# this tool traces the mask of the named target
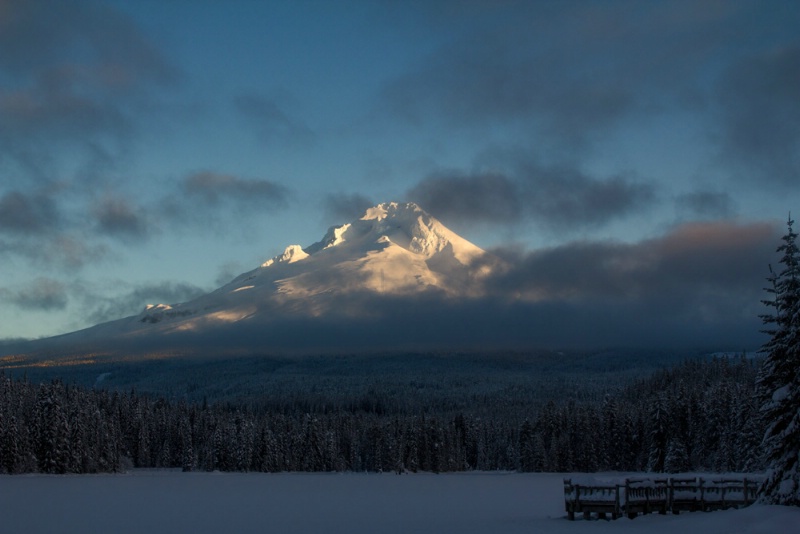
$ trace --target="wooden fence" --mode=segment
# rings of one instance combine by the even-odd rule
[[[624,514],[633,519],[640,514],[649,514],[654,512],[678,514],[682,511],[708,511],[748,506],[756,501],[760,479],[753,477],[736,478],[732,477],[672,477],[655,479],[643,478],[627,478],[621,481],[609,482],[575,482],[571,479],[564,479],[564,491],[566,511],[570,520],[574,520],[576,513],[582,513],[585,520],[589,519],[594,512],[599,519],[609,517],[616,519]]]

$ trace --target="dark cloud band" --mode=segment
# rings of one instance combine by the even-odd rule
[[[60,216],[56,203],[50,196],[42,194],[28,194],[18,191],[12,191],[0,196],[0,232],[12,234],[40,234],[52,231],[58,224]]]
[[[182,181],[182,188],[186,194],[208,204],[214,205],[227,200],[232,200],[244,204],[257,204],[264,203],[273,207],[281,207],[286,204],[288,197],[288,190],[283,186],[271,181],[260,179],[247,179],[232,175],[205,171],[189,175]]]
[[[8,289],[0,290],[0,294],[12,304],[24,310],[35,311],[58,311],[66,308],[68,301],[68,295],[66,286],[60,282],[53,279],[40,277],[34,280],[27,286],[20,289],[10,290]]]
[[[646,208],[655,200],[655,191],[653,186],[618,176],[602,179],[590,176],[576,169],[564,167],[545,167],[529,160],[516,161],[512,159],[509,163],[514,168],[510,173],[484,172],[471,174],[451,173],[437,173],[421,181],[407,193],[408,197],[445,220],[510,224],[529,219],[556,233],[565,233],[591,225],[602,225]]]

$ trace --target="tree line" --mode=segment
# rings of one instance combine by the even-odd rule
[[[134,468],[182,468],[186,470],[258,471],[418,471],[441,472],[472,470],[568,471],[752,471],[763,466],[756,452],[763,433],[755,392],[756,365],[750,360],[721,358],[686,362],[608,393],[600,402],[573,396],[567,391],[559,398],[535,405],[521,415],[518,405],[496,407],[491,414],[447,413],[384,413],[355,402],[348,408],[310,410],[302,400],[278,410],[261,407],[195,404],[137,394],[80,388],[57,381],[38,385],[0,375],[0,473],[86,473],[111,472]]]

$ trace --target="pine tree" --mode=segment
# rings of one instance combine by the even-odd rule
[[[647,466],[647,470],[651,472],[664,472],[669,438],[669,428],[667,404],[666,398],[663,394],[659,394],[651,410],[650,417],[650,422],[651,428],[649,438],[649,450]]]
[[[0,445],[0,456],[3,460],[0,469],[10,474],[16,473],[19,462],[19,437],[16,417],[12,415],[6,424],[5,433],[3,441]]]
[[[788,231],[777,251],[783,253],[780,262],[783,267],[777,274],[770,268],[769,281],[771,285],[767,290],[773,298],[763,302],[774,309],[773,313],[762,315],[764,322],[772,327],[764,331],[771,336],[762,349],[766,354],[758,380],[758,391],[762,415],[766,428],[762,444],[768,468],[767,477],[761,488],[761,501],[768,503],[800,506],[800,255],[796,240],[797,236],[792,227],[794,221],[788,218]]]
[[[185,472],[189,472],[194,470],[196,463],[190,424],[185,418],[180,423],[181,455],[182,470]]]
[[[523,472],[532,472],[537,471],[535,456],[535,439],[537,435],[532,424],[526,419],[522,424],[520,428],[519,441],[519,470]],[[542,469],[539,467],[539,471]]]
[[[682,473],[690,470],[689,457],[686,445],[680,436],[677,436],[669,441],[664,461],[664,471],[670,473]]]

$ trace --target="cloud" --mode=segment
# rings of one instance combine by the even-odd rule
[[[169,229],[170,232],[183,231],[194,232],[198,231],[225,234],[232,228],[242,228],[253,223],[253,218],[263,217],[287,208],[292,197],[292,190],[272,180],[244,178],[231,174],[209,171],[200,171],[187,174],[177,182],[176,189],[165,191],[160,199],[152,206],[144,210],[152,220],[147,228]]]
[[[81,51],[83,60],[97,69],[91,73],[98,77],[97,82],[112,87],[123,87],[140,82],[142,78],[158,80],[163,83],[173,81],[176,75],[175,70],[143,36],[128,17],[108,5],[76,0],[68,5],[55,4],[42,0],[3,0],[3,30],[0,34],[0,67],[16,74],[28,74],[32,71],[46,70],[55,64],[68,64],[67,58],[77,51]]]
[[[653,186],[621,176],[598,178],[571,167],[542,166],[531,157],[503,156],[503,165],[510,168],[506,171],[479,171],[469,174],[457,172],[439,172],[425,178],[408,191],[407,196],[444,220],[501,224],[511,224],[529,218],[550,232],[563,233],[592,226],[599,226],[643,209],[655,201],[655,190]]]
[[[189,175],[183,180],[181,185],[184,192],[190,197],[212,206],[227,201],[232,201],[238,204],[253,206],[284,207],[288,199],[288,189],[281,185],[267,180],[259,179],[245,179],[233,175],[204,171]]]
[[[726,30],[732,21],[748,16],[753,6],[698,2],[681,2],[664,5],[621,1],[596,4],[563,2],[546,5],[530,2],[514,2],[493,6],[482,4],[469,9],[444,9],[420,10],[422,22],[436,32],[442,45],[427,57],[384,86],[380,103],[391,115],[419,125],[440,121],[454,128],[485,129],[496,124],[516,125],[543,135],[540,142],[575,148],[610,132],[623,121],[672,109],[700,90],[689,82],[705,71],[719,48],[733,37]]]
[[[119,198],[106,197],[96,203],[93,210],[97,225],[97,229],[100,233],[116,237],[139,240],[144,238],[147,234],[147,218],[140,210],[131,205],[129,201]]]
[[[720,142],[722,159],[734,169],[745,167],[744,178],[754,182],[786,186],[796,186],[800,172],[800,75],[800,42],[796,41],[790,45],[745,58],[732,65],[718,83],[716,96],[720,118]]]
[[[606,74],[590,76],[588,71],[577,76],[563,67],[564,63],[545,50],[534,36],[538,30],[531,28],[529,37],[519,31],[519,25],[511,22],[512,33],[497,34],[495,29],[483,28],[443,48],[416,69],[389,83],[382,93],[384,105],[393,114],[417,124],[433,119],[443,120],[447,126],[459,128],[487,127],[495,123],[529,124],[571,143],[581,143],[589,133],[611,126],[637,106],[629,86]]]
[[[0,196],[0,237],[0,255],[10,258],[15,256],[23,258],[35,265],[37,269],[51,269],[55,271],[65,269],[76,270],[107,257],[109,250],[106,245],[93,242],[92,237],[82,234],[81,225],[86,216],[82,211],[78,216],[74,207],[67,209],[56,201],[61,199],[52,192],[27,192],[12,190]],[[139,237],[143,227],[137,227],[134,212],[126,213],[126,204],[122,201],[108,199],[89,210],[97,221],[97,230],[102,233]]]
[[[689,131],[713,135],[719,148],[714,155],[712,146],[698,144],[699,158],[713,158],[713,170],[748,176],[752,183],[764,179],[773,185],[792,186],[800,173],[800,53],[795,28],[800,22],[800,10],[793,2],[781,2],[767,10],[758,2],[675,1],[666,3],[619,1],[598,3],[572,2],[543,3],[533,2],[474,3],[470,8],[456,9],[449,1],[428,9],[418,7],[416,26],[437,36],[440,46],[385,84],[379,98],[376,115],[402,121],[436,136],[444,125],[450,135],[481,135],[499,142],[508,142],[496,133],[511,130],[517,143],[524,140],[547,151],[548,157],[574,162],[576,156],[607,153],[609,140],[618,141],[617,134],[660,142],[659,129],[680,124]]]
[[[115,297],[100,297],[89,291],[84,290],[84,305],[90,323],[98,323],[113,320],[140,313],[147,304],[173,304],[187,301],[205,294],[206,291],[189,283],[164,281],[157,283],[136,285],[127,292]]]
[[[31,262],[39,269],[46,269],[57,271],[66,269],[71,270],[78,270],[89,264],[100,261],[109,255],[109,250],[107,246],[102,244],[94,244],[80,237],[62,233],[56,233],[35,239],[24,239],[0,240],[0,255],[19,256]]]
[[[534,164],[527,164],[521,170],[522,174],[521,179],[525,186],[524,193],[526,202],[530,202],[531,216],[552,228],[579,228],[594,225],[600,225],[643,209],[655,200],[655,191],[652,185],[636,181],[620,175],[611,176],[603,179],[592,176],[574,168],[562,167],[544,167]]]
[[[323,210],[325,214],[325,218],[337,224],[354,220],[363,216],[367,209],[376,205],[372,200],[364,195],[356,193],[352,194],[340,194],[328,194],[323,201]]]
[[[174,83],[180,76],[178,71],[138,30],[129,18],[110,6],[88,1],[54,3],[41,0],[4,0],[0,27],[0,78],[3,82],[0,92],[0,157],[16,165],[23,175],[41,181],[53,181],[52,173],[61,172],[56,148],[70,147],[72,157],[79,155],[90,160],[100,153],[123,153],[135,128],[138,114],[143,113],[153,96],[153,88],[161,89]]]
[[[160,351],[175,349],[201,355],[216,355],[250,353],[305,353],[319,355],[339,352],[425,350],[467,351],[504,349],[527,350],[536,348],[579,349],[618,348],[716,350],[753,350],[763,342],[758,318],[713,306],[670,316],[670,309],[648,307],[653,301],[596,300],[576,301],[563,300],[513,301],[503,298],[447,299],[435,294],[402,297],[370,294],[351,294],[337,301],[337,313],[308,316],[286,307],[275,307],[261,312],[270,314],[270,321],[251,319],[234,323],[209,322],[192,331],[177,331],[161,336],[114,340],[110,348],[121,351]],[[723,315],[710,316],[722,309]]]
[[[145,116],[157,108],[165,90],[178,84],[182,73],[142,33],[131,18],[108,3],[79,0],[67,3],[37,0],[1,0],[0,5],[0,166],[0,236],[0,254],[20,257],[43,269],[77,269],[107,256],[109,248],[92,240],[98,236],[87,233],[87,214],[95,232],[125,239],[141,239],[147,231],[141,210],[122,200],[105,199],[92,205],[79,199],[90,191],[103,190],[120,175],[113,172],[131,151]]]
[[[596,242],[577,242],[520,256],[497,251],[499,255],[507,257],[509,269],[489,281],[490,290],[499,295],[515,295],[535,301],[566,302],[589,308],[602,304],[612,308],[622,306],[642,313],[640,321],[630,316],[632,331],[642,321],[657,323],[660,318],[711,325],[719,323],[751,322],[757,317],[764,276],[779,238],[776,227],[764,223],[743,225],[719,222],[681,224],[663,237],[632,244]]]
[[[4,289],[0,290],[0,295],[14,305],[24,310],[43,311],[57,311],[66,308],[68,301],[68,297],[66,287],[60,282],[53,279],[40,277],[35,279],[31,284],[24,288],[15,290]]]
[[[40,234],[48,232],[54,229],[61,218],[56,204],[50,196],[43,194],[28,194],[18,191],[10,191],[0,197],[0,232],[12,234]]]
[[[55,237],[42,245],[42,255],[33,257],[40,263],[44,262],[51,263],[59,263],[69,268],[76,269],[80,268],[87,264],[94,263],[108,256],[109,252],[108,248],[104,245],[97,245],[77,237],[62,234]]]
[[[465,175],[455,172],[438,172],[417,183],[406,195],[438,217],[446,219],[482,221],[496,223],[511,223],[520,219],[523,209],[523,201],[520,197],[520,185],[502,174],[488,173]]]
[[[720,219],[730,218],[735,212],[733,200],[728,193],[708,191],[694,191],[696,192],[686,193],[679,195],[675,198],[675,203],[679,213],[687,218]]]
[[[273,100],[262,96],[251,94],[245,94],[235,97],[233,103],[236,111],[252,125],[260,139],[265,143],[269,145],[276,143],[294,145],[307,145],[314,141],[315,134],[304,122],[290,115]]]
[[[239,261],[229,261],[218,267],[218,274],[215,280],[216,287],[220,287],[230,282],[239,275],[250,268],[243,266]]]

